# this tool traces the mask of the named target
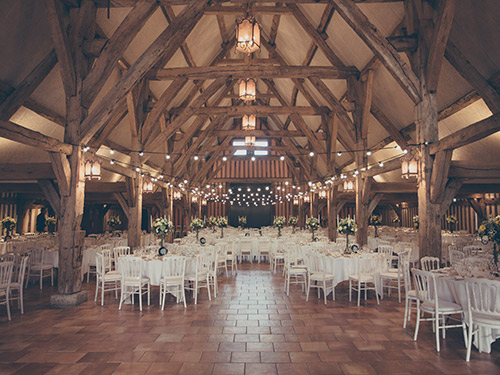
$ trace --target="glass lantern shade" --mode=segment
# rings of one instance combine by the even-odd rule
[[[202,203],[202,206],[206,206],[207,204],[207,200],[205,199],[203,199],[201,203]]]
[[[344,188],[344,192],[353,192],[355,191],[354,184],[354,180],[352,179],[346,179],[343,186]]]
[[[198,203],[198,196],[194,195],[191,197],[191,202],[194,203]]]
[[[178,191],[174,191],[173,194],[173,199],[176,200],[180,200],[182,196],[180,192]]]
[[[310,201],[310,199],[309,195],[304,195],[304,201],[305,203],[309,203]]]
[[[259,50],[260,48],[260,26],[257,22],[253,17],[248,16],[242,19],[238,19],[236,22],[236,50],[245,53],[250,54]]]
[[[403,158],[401,165],[402,177],[403,178],[409,179],[414,177],[418,177],[418,161],[415,156],[411,155],[412,154],[407,154],[407,156]]]
[[[324,190],[320,190],[318,194],[319,198],[322,199],[326,199],[327,195],[327,192]]]
[[[100,180],[101,178],[101,163],[93,158],[88,160],[85,163],[84,169],[85,179],[90,180]]]
[[[153,182],[151,178],[149,177],[145,177],[143,183],[143,193],[152,193],[154,189]]]
[[[254,79],[244,79],[240,81],[239,88],[239,98],[242,100],[247,101],[251,101],[255,100],[256,96],[256,83]]]
[[[242,129],[245,130],[255,130],[256,126],[256,116],[252,114],[250,115],[244,115],[242,119]]]
[[[245,145],[248,146],[253,146],[255,145],[256,137],[254,136],[246,136],[245,139]]]

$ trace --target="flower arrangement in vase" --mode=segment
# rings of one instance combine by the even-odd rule
[[[357,226],[354,220],[349,218],[344,218],[339,221],[338,225],[337,230],[340,234],[345,234],[346,236],[346,247],[344,252],[345,254],[349,254],[350,253],[349,244],[349,235],[351,235],[355,234],[357,230]]]
[[[369,225],[371,225],[374,227],[375,237],[378,237],[378,232],[377,227],[382,225],[382,217],[378,215],[371,215],[369,219]]]
[[[400,219],[398,216],[395,216],[396,217],[393,217],[392,222],[396,228],[398,225],[399,227]]]
[[[196,235],[196,240],[198,240],[199,236],[199,230],[203,228],[204,227],[203,222],[202,220],[198,218],[194,218],[191,222],[190,225],[191,229],[192,229],[195,231]]]
[[[297,217],[293,216],[291,216],[288,221],[288,224],[292,226],[292,233],[295,233],[295,229],[298,223],[298,221]]]
[[[275,217],[273,221],[273,227],[278,229],[278,237],[281,237],[281,229],[284,227],[285,223],[285,217],[281,216],[277,216],[279,217]]]
[[[115,230],[122,224],[120,219],[119,216],[111,216],[107,222],[107,224],[113,229],[111,230]]]
[[[489,219],[482,222],[478,229],[478,234],[483,244],[487,244],[488,240],[493,242],[493,267],[494,267],[491,271],[492,276],[500,277],[499,260],[499,252],[497,247],[500,245],[500,215],[499,215],[495,217],[490,217]]]
[[[449,225],[450,229],[451,234],[452,233],[455,231],[456,227],[456,226],[458,222],[457,218],[453,215],[449,215],[451,216],[446,217],[446,221]]]
[[[414,215],[412,220],[414,228],[414,229],[418,230],[419,228],[419,217],[417,214],[415,217]]]
[[[215,217],[212,216],[208,218],[208,224],[212,229],[215,234],[216,230],[216,229],[218,225],[218,219]]]
[[[49,233],[53,234],[54,233],[57,220],[55,217],[52,217],[50,216],[46,218],[46,222],[47,228]]]
[[[242,216],[240,217],[240,215],[238,218],[238,222],[241,229],[243,229],[246,225],[247,224],[247,220],[246,216]]]
[[[171,221],[165,218],[158,218],[153,222],[153,232],[156,236],[160,238],[161,242],[161,248],[163,248],[164,244],[164,239],[172,229],[173,225]]]
[[[217,220],[217,225],[220,229],[221,227],[221,238],[223,238],[223,230],[228,224],[227,218],[223,217],[219,217]]]
[[[316,240],[314,235],[315,231],[315,230],[319,229],[320,225],[320,224],[318,219],[314,217],[311,217],[306,219],[305,226],[306,228],[311,230],[312,234],[311,241],[315,241]]]
[[[2,226],[5,230],[6,228],[6,235],[4,238],[5,242],[6,241],[12,238],[10,234],[12,232],[16,225],[16,221],[14,218],[10,217],[5,217],[7,218],[2,219]]]

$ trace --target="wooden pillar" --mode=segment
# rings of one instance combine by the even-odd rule
[[[141,238],[142,234],[141,230],[142,216],[142,205],[143,199],[142,195],[143,183],[141,172],[136,172],[136,176],[133,178],[127,178],[128,181],[127,188],[130,189],[129,194],[130,199],[129,204],[128,229],[128,246],[131,248],[141,247]],[[133,165],[137,165],[133,161]]]
[[[436,142],[438,139],[438,130],[437,101],[436,94],[429,93],[424,84],[422,84],[421,94],[422,96],[422,102],[417,105],[417,137],[420,144],[418,190],[419,241],[420,257],[427,256],[433,256],[441,258],[441,202],[431,202],[431,181],[433,166],[433,158],[429,152],[429,146],[424,144],[424,142]]]
[[[330,185],[327,194],[327,204],[328,226],[328,237],[330,241],[336,241],[337,235],[336,217],[337,213],[336,204],[337,206],[337,186]]]

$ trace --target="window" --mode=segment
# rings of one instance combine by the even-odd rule
[[[245,146],[245,141],[243,140],[233,140],[232,145],[235,146]]]
[[[255,146],[258,147],[268,147],[268,141],[266,140],[258,140],[255,142]]]
[[[255,156],[267,156],[268,154],[268,150],[255,150],[254,153]]]
[[[239,149],[234,152],[234,156],[246,156],[247,154],[247,150],[243,149]]]

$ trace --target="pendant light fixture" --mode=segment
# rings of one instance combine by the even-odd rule
[[[242,130],[248,131],[255,130],[256,128],[256,116],[252,114],[248,115],[244,115],[242,119]]]
[[[344,181],[343,188],[344,188],[344,192],[354,192],[355,190],[354,183],[354,179],[350,178],[346,178]]]
[[[410,179],[411,178],[418,177],[418,161],[416,157],[410,151],[403,159],[401,164],[402,178]]]
[[[254,146],[256,141],[256,137],[254,136],[246,136],[245,139],[245,145],[250,147]]]
[[[143,180],[143,193],[153,193],[154,187],[152,178],[149,176],[145,176]]]
[[[236,20],[236,50],[245,53],[249,55],[259,50],[260,48],[260,26],[253,16],[249,16],[248,11],[245,17]]]
[[[247,103],[256,99],[256,83],[254,79],[248,78],[250,79],[244,79],[240,81],[239,88],[239,98]]]
[[[86,161],[84,167],[84,171],[85,179],[88,180],[100,180],[101,178],[101,164],[97,159],[95,152],[96,151],[92,151],[89,155],[87,155]]]

